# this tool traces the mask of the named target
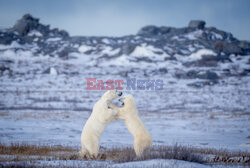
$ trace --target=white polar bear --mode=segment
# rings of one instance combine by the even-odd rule
[[[81,141],[82,147],[80,153],[79,153],[81,157],[86,157],[95,158],[98,156],[99,146],[100,137],[102,133],[108,124],[109,122],[117,120],[116,119],[117,111],[113,110],[114,109],[109,109],[109,104],[112,103],[112,100],[122,95],[122,92],[119,92],[114,90],[110,90],[105,93],[98,102],[94,105],[93,110],[91,115],[87,121],[83,129],[81,137]]]
[[[110,104],[110,108],[114,109],[114,110],[118,111],[118,115],[117,113],[118,118],[123,119],[127,128],[134,138],[134,149],[137,157],[141,157],[144,151],[148,148],[152,146],[152,138],[150,134],[139,117],[138,114],[138,110],[137,110],[135,101],[132,95],[128,95],[123,98],[119,99],[124,103],[124,106],[120,108],[119,108],[112,104]]]

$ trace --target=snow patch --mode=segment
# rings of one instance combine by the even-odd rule
[[[93,49],[93,47],[85,45],[81,45],[78,50],[80,52],[84,53],[92,49]]]
[[[50,42],[59,41],[63,38],[57,37],[53,38],[51,38],[47,39],[47,42]]]
[[[40,34],[42,33],[36,30],[32,30],[32,31],[28,33],[28,36],[36,36],[40,37],[44,35]]]
[[[120,52],[120,48],[115,49],[111,48],[113,47],[107,46],[103,48],[102,52],[103,54],[112,55],[118,54]]]
[[[218,34],[214,32],[210,32],[212,33],[212,38],[213,40],[217,39],[222,40],[223,39],[222,35]]]
[[[110,44],[110,40],[105,38],[101,40],[103,41],[102,42],[106,44]]]
[[[18,43],[15,41],[14,41],[9,45],[4,45],[0,44],[0,50],[3,50],[15,48],[22,48],[22,46]]]
[[[158,61],[157,60],[161,61],[164,60],[165,57],[168,56],[162,49],[156,48],[155,47],[151,45],[146,45],[148,44],[144,43],[140,46],[137,46],[135,49],[130,55],[136,57],[147,57],[153,60],[154,60]]]
[[[201,37],[201,36],[203,32],[202,30],[196,30],[196,31],[188,33],[189,34],[184,35],[184,37],[188,38],[190,40],[195,40],[200,37]]]
[[[57,75],[58,74],[56,69],[52,67],[50,69],[50,74],[53,75]]]
[[[201,49],[196,52],[190,55],[189,58],[194,59],[192,60],[197,60],[201,59],[203,55],[211,55],[216,56],[217,55],[214,51],[207,49]]]

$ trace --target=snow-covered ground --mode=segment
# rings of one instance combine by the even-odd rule
[[[167,160],[163,159],[153,159],[155,160],[139,161],[135,162],[119,163],[114,163],[102,161],[81,161],[77,160],[63,161],[44,161],[30,162],[32,163],[26,162],[25,165],[28,166],[30,165],[35,166],[42,166],[46,165],[52,167],[58,167],[62,166],[67,167],[94,167],[92,168],[96,167],[101,166],[109,168],[136,168],[134,167],[143,168],[150,168],[154,167],[161,168],[209,168],[213,167],[218,168],[227,168],[230,166],[226,165],[206,165],[197,163],[178,160],[171,159]],[[244,168],[244,166],[236,165],[232,165],[229,167],[236,168]],[[9,164],[18,163],[21,165],[25,162],[9,162],[7,165]]]
[[[84,64],[73,62],[63,61],[57,58],[44,57],[20,56],[7,57],[2,53],[0,58],[2,63],[11,68],[11,73],[6,70],[0,78],[0,126],[1,142],[7,143],[16,142],[52,144],[64,144],[76,146],[80,146],[80,137],[82,128],[89,115],[94,104],[105,91],[92,91],[86,90],[87,85],[86,78],[94,77],[101,80],[112,79],[123,79],[126,84],[126,79],[119,74],[122,68],[107,67],[104,72],[102,67],[91,67]],[[171,73],[161,74],[157,74],[151,77],[143,76],[143,73],[130,73],[129,78],[146,79],[160,79],[164,81],[164,90],[140,90],[132,91],[126,90],[126,85],[125,83],[123,93],[134,95],[142,118],[152,135],[154,144],[172,144],[176,143],[204,147],[225,148],[239,150],[250,150],[249,99],[250,89],[249,76],[242,77],[238,76],[234,77],[226,77],[220,80],[218,84],[211,86],[205,86],[201,88],[188,87],[187,84],[198,80],[196,79],[178,79],[171,77]],[[133,141],[131,136],[126,129],[122,121],[118,121],[110,124],[102,136],[101,143],[102,146],[131,145]],[[43,72],[49,68],[48,74]]]
[[[114,49],[108,46],[102,46],[101,54],[89,55],[84,53],[94,48],[86,45],[76,46],[78,53],[70,53],[71,59],[66,60],[41,54],[35,55],[36,45],[20,45],[17,41],[7,45],[0,45],[0,64],[1,68],[0,83],[0,143],[9,144],[13,142],[29,144],[54,145],[62,145],[76,147],[80,147],[81,130],[89,116],[94,103],[98,100],[105,91],[96,91],[86,90],[87,84],[86,78],[94,78],[106,81],[107,79],[124,80],[123,94],[131,94],[135,97],[141,118],[152,135],[154,145],[172,145],[176,144],[206,148],[223,148],[235,151],[250,151],[250,105],[249,101],[250,93],[250,76],[236,75],[249,68],[249,63],[250,56],[238,57],[231,54],[230,58],[233,62],[219,63],[214,67],[199,67],[199,72],[210,70],[217,73],[220,79],[214,84],[197,87],[189,86],[196,82],[208,82],[204,79],[196,78],[187,79],[175,77],[176,72],[186,72],[190,70],[197,70],[197,67],[185,67],[182,63],[189,61],[202,59],[203,55],[215,56],[214,51],[207,49],[201,49],[186,56],[175,54],[176,60],[163,61],[165,57],[170,57],[165,52],[152,46],[144,44],[137,46],[130,55],[122,55],[111,58],[102,58],[102,53],[112,56],[118,53],[120,48]],[[108,126],[101,138],[101,146],[106,148],[128,146],[132,146],[133,138],[128,132],[123,122],[119,120]],[[127,78],[135,78],[139,80],[164,80],[163,90],[126,90]],[[208,167],[204,165],[173,160],[151,160],[147,161],[120,164],[115,166],[133,167],[137,164],[150,165],[161,164],[165,167],[179,167],[183,164],[187,167]],[[151,58],[150,62],[136,60],[136,58]],[[59,42],[59,38],[46,40],[50,43]],[[200,32],[196,32],[186,38],[195,38]],[[225,75],[223,69],[229,69],[232,75]],[[107,44],[112,43],[107,38],[102,41]],[[37,32],[32,32],[30,36],[37,35]],[[76,160],[69,164],[78,164]]]

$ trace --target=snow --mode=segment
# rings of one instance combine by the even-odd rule
[[[106,44],[110,44],[110,40],[105,38],[101,40],[103,41],[102,42]]]
[[[184,35],[184,37],[188,38],[190,40],[195,40],[200,37],[201,37],[201,36],[203,32],[202,30],[196,30],[196,31],[188,33],[189,34]]]
[[[153,47],[152,45],[148,45],[144,43],[141,45],[136,47],[132,53],[130,55],[134,57],[147,57],[153,60],[157,60],[161,61],[164,60],[165,57],[168,56],[164,51],[158,48]],[[160,53],[162,54],[157,54],[157,52]]]
[[[171,168],[175,167],[182,168],[202,168],[211,167],[210,165],[198,164],[198,163],[182,161],[178,160],[170,159],[153,159],[155,160],[140,161],[121,163],[116,163],[105,161],[95,161],[75,160],[66,160],[46,161],[39,161],[25,162],[25,166],[29,166],[30,165],[40,167],[44,167],[44,165],[45,165],[49,167],[98,167],[121,168],[148,167],[158,167]],[[227,166],[220,165],[216,165],[212,167],[215,167],[222,168]],[[19,163],[17,162],[9,162],[9,164],[12,163]],[[4,163],[4,165],[9,165],[5,163]]]
[[[132,162],[124,163],[114,164],[115,167],[125,167],[129,168],[138,167],[142,167],[143,165],[147,167],[167,167],[171,168],[175,167],[182,168],[202,168],[211,167],[203,164],[201,164],[195,163],[183,161],[171,159],[154,159],[152,160],[142,161]]]
[[[222,40],[223,39],[222,35],[219,34],[214,32],[211,32],[213,36],[212,35],[212,39]]]
[[[58,74],[55,68],[51,67],[50,70],[50,74],[53,75],[57,75]]]
[[[93,47],[85,45],[81,45],[78,50],[80,52],[84,53],[92,49],[93,49]]]
[[[38,38],[36,38],[33,40],[34,42],[38,41]]]
[[[93,105],[105,91],[86,91],[86,78],[91,77],[104,80],[111,79],[122,79],[125,83],[123,93],[134,95],[141,118],[152,135],[153,139],[153,145],[170,145],[177,144],[205,148],[209,148],[250,151],[249,140],[249,112],[250,76],[236,76],[240,73],[249,68],[249,56],[230,56],[232,62],[224,63],[219,62],[217,67],[213,67],[212,71],[216,72],[221,78],[216,85],[199,88],[188,87],[187,84],[206,80],[194,79],[178,79],[173,76],[179,70],[186,72],[193,69],[183,66],[182,62],[173,60],[163,61],[169,55],[164,51],[150,44],[145,43],[136,47],[130,55],[113,56],[120,52],[120,48],[116,48],[109,45],[101,45],[94,47],[97,51],[90,55],[83,54],[93,48],[90,45],[83,44],[79,47],[75,43],[75,52],[69,53],[70,60],[63,60],[58,57],[51,57],[47,55],[35,54],[38,46],[22,45],[14,41],[9,45],[0,45],[0,65],[8,66],[10,70],[6,70],[0,76],[0,142],[9,144],[13,142],[35,144],[75,146],[80,148],[80,139],[82,127],[90,115]],[[110,124],[102,135],[100,146],[110,148],[114,146],[124,147],[133,145],[133,138],[127,130],[122,120],[119,120]],[[164,83],[164,89],[159,91],[153,90],[130,91],[126,90],[127,78],[151,80],[163,79]],[[117,164],[113,165],[119,167],[162,164],[169,167],[209,167],[201,164],[172,160],[154,160]],[[177,60],[185,61],[201,59],[203,55],[217,55],[212,51],[199,44],[193,44],[181,50],[187,54],[189,50],[192,54],[186,56],[175,54]],[[160,68],[166,68],[168,72],[159,74],[155,71]],[[232,76],[223,75],[223,69],[229,69]],[[143,57],[149,58],[152,62],[134,60]],[[172,47],[166,45],[163,49],[172,52]],[[194,67],[198,70],[207,70],[207,67]],[[50,67],[50,75],[42,73]],[[63,43],[60,50],[71,44]],[[64,163],[68,166],[80,163],[75,161],[77,163]],[[107,58],[102,56],[106,54]]]
[[[124,94],[131,94],[135,96],[140,115],[153,137],[153,144],[168,145],[172,145],[176,143],[184,145],[189,145],[201,147],[226,148],[237,150],[250,150],[247,139],[249,126],[248,122],[248,118],[245,114],[249,108],[249,104],[248,100],[250,84],[249,77],[233,77],[223,79],[220,84],[213,86],[207,86],[201,89],[187,87],[187,84],[197,80],[177,80],[170,75],[175,72],[175,68],[185,68],[180,64],[176,64],[169,62],[166,66],[166,62],[154,64],[141,64],[137,62],[130,62],[125,55],[118,57],[111,61],[103,61],[98,65],[101,67],[95,67],[91,57],[78,53],[72,53],[76,58],[71,60],[65,61],[47,56],[36,57],[32,57],[30,52],[16,52],[9,50],[1,54],[0,60],[8,59],[15,61],[10,67],[14,73],[19,73],[24,74],[11,77],[4,75],[0,77],[1,106],[0,111],[0,128],[1,142],[11,143],[12,142],[56,144],[80,146],[80,140],[81,130],[89,115],[94,104],[100,97],[104,91],[86,91],[86,77],[94,77],[98,79],[122,79],[126,82],[126,78],[122,78],[119,74],[124,68],[133,67],[141,67],[148,70],[153,68],[168,67],[169,73],[158,75],[148,78],[139,70],[127,75],[139,79],[164,79],[164,90],[156,91],[129,91],[124,88]],[[109,125],[103,134],[101,141],[101,145],[107,147],[116,146],[131,146],[133,142],[132,138],[122,121],[117,121]],[[48,65],[53,66],[50,70],[51,74],[56,74],[61,73],[58,75],[48,75],[41,73],[46,70]],[[249,57],[247,55],[241,62],[245,64]],[[10,52],[11,54],[3,56],[6,52]],[[232,60],[236,63],[236,58],[232,57]],[[210,118],[211,112],[215,118]],[[108,65],[116,65],[116,67],[111,67]],[[112,47],[106,50],[112,50]],[[80,74],[73,75],[76,72]]]
[[[15,52],[16,51],[11,50],[7,50],[3,52],[1,56],[2,60],[4,58],[11,58],[15,60],[19,60],[28,59],[34,54],[30,51],[27,51],[19,50]],[[22,57],[24,58],[19,58]]]
[[[47,42],[53,42],[61,40],[63,38],[57,37],[53,37],[55,38],[51,38],[47,39]]]
[[[42,33],[36,30],[32,30],[32,31],[28,33],[28,36],[35,36],[40,37],[44,35],[40,34]]]
[[[114,49],[112,47],[108,46],[103,46],[102,49],[102,51],[101,51],[103,54],[114,55],[119,53],[120,52],[120,48]]]
[[[177,36],[173,36],[171,39],[171,40],[184,41],[185,39],[183,37]]]
[[[3,50],[15,48],[22,48],[20,44],[15,41],[13,41],[10,45],[6,45],[0,44],[0,50]]]
[[[202,58],[202,56],[206,55],[210,55],[214,56],[218,55],[213,51],[209,49],[201,49],[197,51],[196,52],[191,54],[190,56],[189,54],[189,58],[191,58],[193,60],[198,60]]]

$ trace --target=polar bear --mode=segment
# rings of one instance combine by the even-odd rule
[[[135,101],[132,95],[128,95],[123,98],[120,99],[121,102],[123,102],[124,107],[119,108],[112,104],[109,105],[110,108],[115,110],[118,112],[117,117],[124,120],[126,126],[130,133],[133,135],[134,139],[134,149],[137,157],[141,157],[144,151],[148,148],[152,146],[152,138],[146,127],[144,125],[138,115],[138,110],[137,110]]]
[[[110,90],[105,93],[104,94],[99,101],[97,101],[93,108],[93,110],[82,131],[81,137],[81,141],[82,147],[80,152],[79,153],[81,157],[86,157],[95,158],[98,156],[99,146],[100,137],[102,133],[108,124],[109,122],[117,120],[116,119],[117,111],[112,109],[108,108],[113,99],[117,98],[122,95],[122,92],[119,92],[114,90]]]

